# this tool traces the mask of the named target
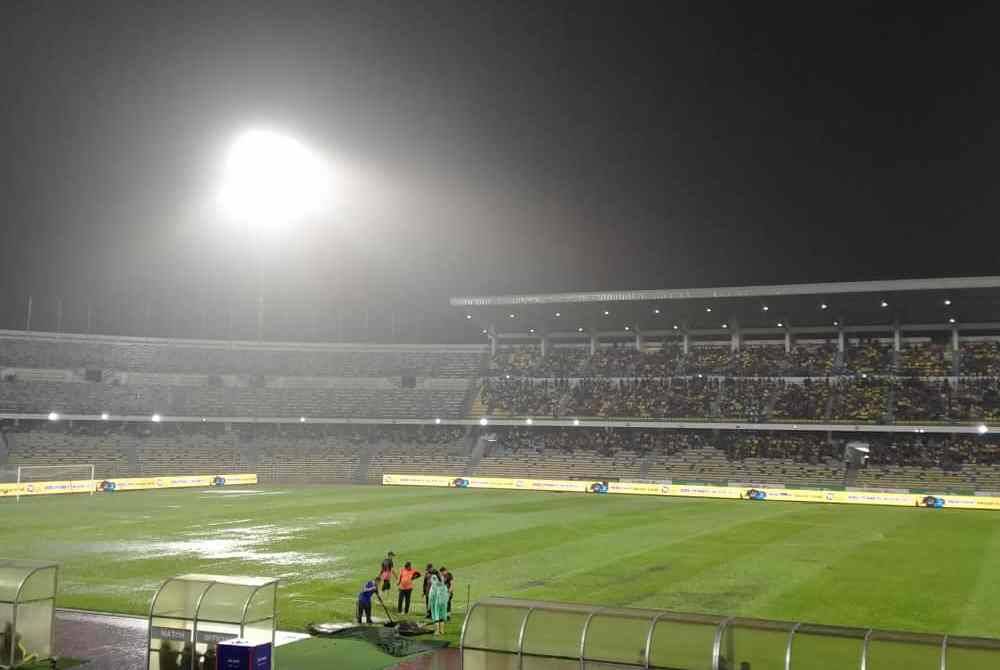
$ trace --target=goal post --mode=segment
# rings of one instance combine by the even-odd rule
[[[29,484],[33,482],[86,482],[85,487],[79,492],[94,495],[96,487],[95,466],[91,464],[67,464],[65,465],[18,465],[17,470],[17,484]],[[19,492],[16,499],[20,500],[21,496]]]

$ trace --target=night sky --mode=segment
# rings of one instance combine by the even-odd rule
[[[936,4],[941,14],[911,15],[831,4],[693,3],[406,3],[7,2],[0,9],[0,50],[4,83],[0,130],[3,218],[0,313],[16,314],[28,293],[47,310],[57,295],[74,306],[90,300],[201,306],[258,289],[321,309],[351,295],[436,310],[452,295],[613,288],[650,288],[998,273],[1000,102],[994,15]],[[286,131],[328,155],[338,170],[338,204],[332,216],[301,224],[268,238],[252,263],[247,235],[217,222],[207,207],[227,143],[241,130],[263,124]]]

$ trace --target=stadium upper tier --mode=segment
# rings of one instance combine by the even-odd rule
[[[406,375],[441,378],[466,378],[476,375],[482,364],[484,347],[466,345],[410,346],[343,344],[225,342],[69,335],[0,331],[0,367],[55,369],[85,368],[100,370],[110,369],[123,371],[286,376],[383,377]]]

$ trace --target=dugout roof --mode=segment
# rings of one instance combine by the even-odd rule
[[[456,297],[450,300],[452,307],[463,310],[465,320],[479,329],[491,329],[499,333],[560,333],[599,332],[603,334],[642,332],[696,331],[726,333],[736,326],[749,333],[755,329],[778,332],[786,328],[836,331],[838,327],[884,326],[887,331],[897,323],[912,329],[949,330],[956,325],[964,331],[980,329],[996,330],[1000,323],[1000,276],[972,277],[669,289]]]

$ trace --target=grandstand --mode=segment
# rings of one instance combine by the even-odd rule
[[[0,469],[32,464],[95,463],[102,478],[252,467],[266,481],[375,482],[388,472],[727,482],[793,486],[854,487],[997,491],[990,423],[1000,417],[1000,278],[977,278],[468,298],[452,299],[461,320],[482,325],[489,344],[387,345],[191,340],[15,331],[0,331],[0,411],[4,424]],[[845,461],[845,444],[861,435],[870,446],[869,463]]]

